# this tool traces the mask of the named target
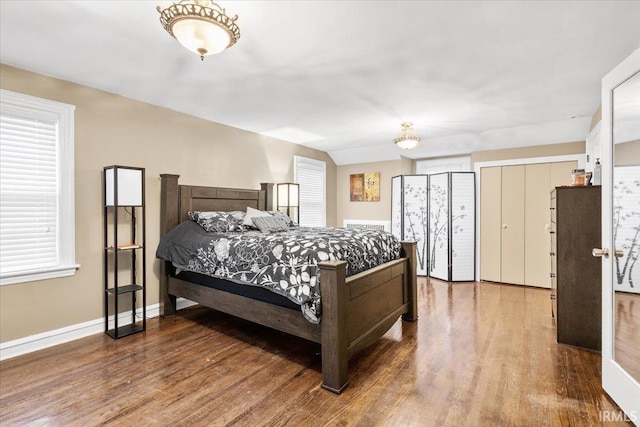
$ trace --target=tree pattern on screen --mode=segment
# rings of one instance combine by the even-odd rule
[[[626,277],[629,287],[635,288],[633,281],[633,271],[640,255],[640,201],[635,199],[630,196],[640,191],[640,180],[627,181],[621,180],[614,184],[613,232],[614,243],[616,250],[623,250],[624,257],[614,257],[615,262],[617,285],[623,285]],[[633,201],[630,207],[628,200]]]
[[[431,185],[431,209],[430,213],[431,229],[432,234],[431,239],[430,272],[436,268],[436,257],[438,249],[445,249],[448,242],[448,214],[447,210],[448,202],[448,195],[446,190],[438,185]],[[454,215],[451,219],[452,235],[460,233],[464,231],[461,225],[455,223],[464,218],[467,214],[462,214]],[[464,211],[465,206],[461,205],[459,210]],[[452,250],[452,257],[455,257],[455,251]]]
[[[415,186],[409,183],[405,183],[405,194],[412,197],[405,197],[405,231],[405,240],[417,241],[417,257],[419,265],[419,270],[424,271],[426,266],[427,243],[426,238],[428,232],[427,209],[427,189],[419,186]],[[411,200],[417,201],[417,203],[412,203]]]

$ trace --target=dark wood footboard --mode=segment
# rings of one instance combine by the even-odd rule
[[[178,279],[170,275],[172,268],[169,262],[162,262],[160,282],[160,313],[164,317],[176,314],[176,297],[182,297],[223,312],[297,336],[320,343],[322,348],[322,387],[338,394],[348,385],[348,361],[355,353],[376,341],[402,316],[403,320],[416,321],[417,314],[416,242],[402,242],[402,258],[382,265],[350,277],[346,277],[346,261],[331,261],[320,263],[320,290],[322,298],[321,325],[314,325],[304,319],[302,313],[263,302]],[[261,190],[250,190],[178,185],[178,175],[163,174],[161,186],[161,235],[165,233],[186,219],[188,210],[214,211],[243,210],[249,207],[264,210],[272,209],[273,184],[261,184]]]
[[[320,281],[322,300],[322,312],[321,331],[323,388],[339,394],[348,384],[347,368],[349,359],[357,352],[373,343],[388,331],[401,315],[405,320],[414,321],[418,319],[416,310],[417,282],[415,272],[415,256],[416,246],[415,242],[403,242],[403,258],[346,278],[346,261],[328,261],[319,264],[321,271]]]

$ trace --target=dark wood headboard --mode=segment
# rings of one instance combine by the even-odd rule
[[[261,190],[181,185],[178,184],[179,175],[161,174],[161,236],[188,218],[188,211],[220,211],[245,210],[250,207],[261,210],[273,210],[273,183],[261,183]]]

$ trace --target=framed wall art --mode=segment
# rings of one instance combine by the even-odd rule
[[[380,172],[372,172],[374,173],[352,174],[350,176],[350,200],[355,201],[376,202],[380,201]]]

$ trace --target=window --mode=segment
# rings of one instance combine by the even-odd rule
[[[416,160],[416,174],[433,174],[445,172],[471,171],[471,165],[469,156],[463,157],[453,157],[437,159]]]
[[[78,267],[75,263],[74,177],[74,106],[0,89],[0,285],[10,284],[73,275]]]
[[[294,156],[294,181],[300,185],[300,211],[299,215],[300,219],[300,225],[304,226],[319,227],[324,227],[326,223],[326,166],[325,162],[298,156]]]

